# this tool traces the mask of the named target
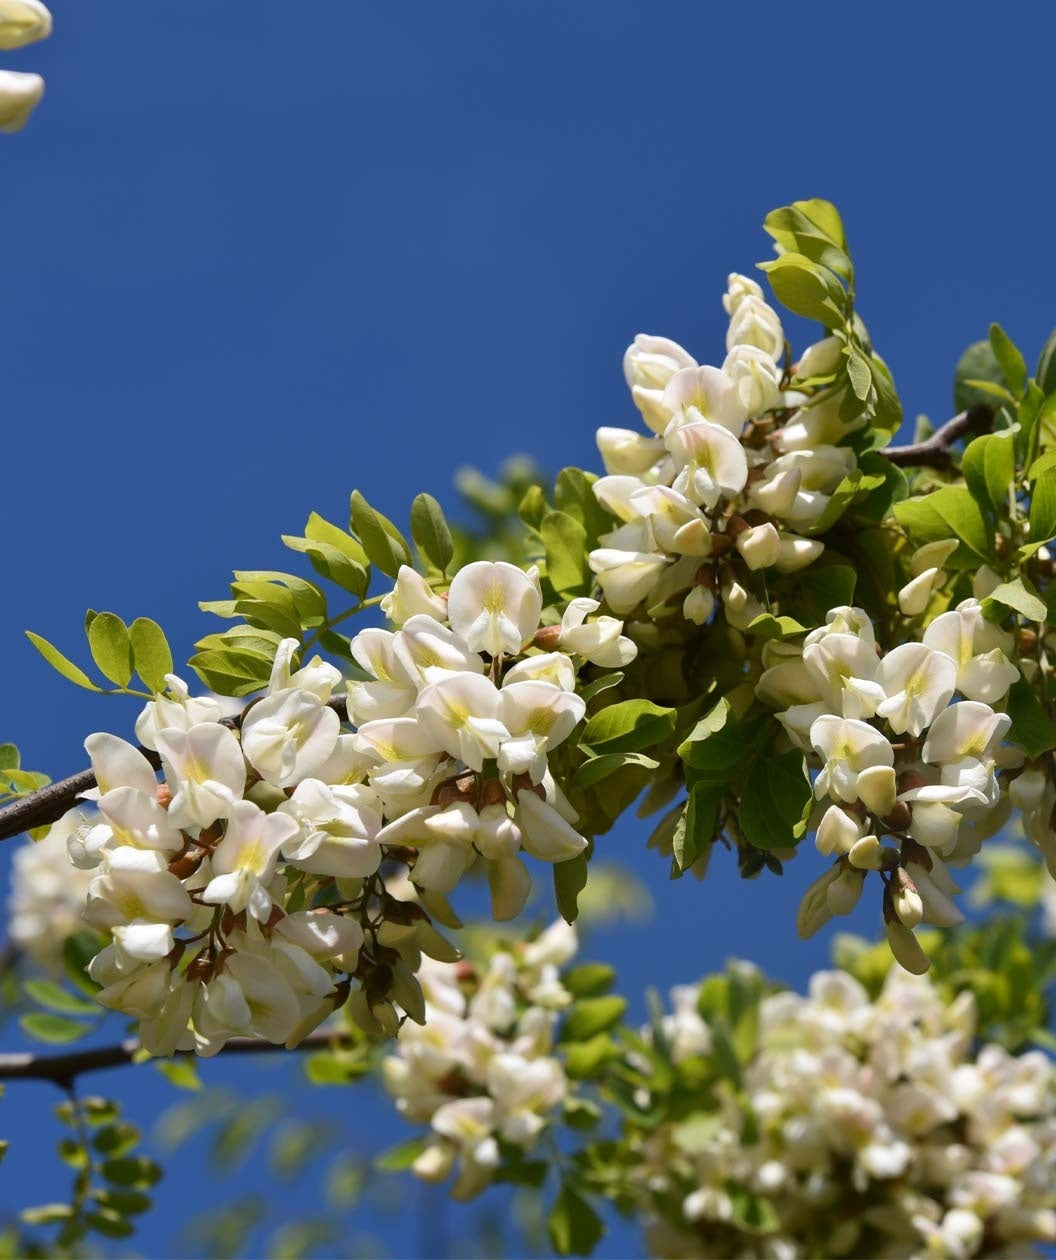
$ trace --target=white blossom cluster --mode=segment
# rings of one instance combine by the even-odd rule
[[[494,918],[505,921],[519,914],[531,890],[531,877],[519,854],[523,851],[545,862],[559,862],[580,854],[587,842],[573,827],[578,818],[548,767],[548,753],[568,738],[585,715],[585,700],[575,692],[579,659],[613,669],[634,659],[636,646],[622,634],[622,621],[606,616],[591,619],[600,604],[588,598],[571,599],[559,626],[540,628],[542,597],[536,569],[525,572],[510,563],[481,561],[466,565],[453,577],[446,600],[434,594],[422,577],[410,568],[401,569],[395,590],[384,606],[397,631],[369,627],[353,638],[351,651],[368,680],[348,684],[348,713],[358,725],[356,743],[373,809],[384,822],[373,838],[380,844],[417,850],[410,879],[421,889],[447,895],[470,864],[479,858],[487,868]],[[532,647],[539,639],[556,650]]]
[[[522,909],[532,883],[520,851],[553,863],[568,859],[587,845],[572,825],[576,816],[548,769],[547,756],[585,715],[572,654],[605,666],[627,662],[636,651],[613,617],[589,620],[598,603],[577,599],[549,636],[563,652],[532,648],[542,609],[538,576],[505,563],[480,562],[461,569],[443,600],[407,567],[384,605],[399,631],[365,628],[351,643],[364,678],[347,683],[347,711],[357,730],[345,733],[333,702],[343,675],[318,657],[294,671],[295,639],[282,641],[266,695],[250,704],[238,722],[225,722],[216,698],[192,698],[179,678],[168,676],[168,691],[147,704],[135,727],[141,745],[159,754],[164,783],[138,748],[110,734],[94,734],[85,743],[98,784],[99,823],[80,827],[68,840],[73,865],[92,872],[84,921],[111,939],[90,966],[102,1004],[139,1018],[142,1043],[155,1055],[186,1048],[213,1055],[234,1035],[255,1035],[293,1046],[351,995],[353,1016],[372,1034],[394,1033],[399,1025],[394,1003],[420,1020],[422,996],[414,977],[423,951],[444,958],[454,954],[416,904],[388,893],[379,869],[386,857],[406,864],[416,889],[445,895],[478,857],[486,864],[496,918],[511,918]]]
[[[48,37],[52,29],[52,15],[41,0],[0,0],[0,50],[14,50]],[[44,80],[39,74],[0,69],[0,132],[12,133],[22,129],[44,93]]]
[[[779,316],[764,300],[758,283],[733,273],[723,303],[730,317],[723,367],[702,366],[675,341],[640,333],[624,355],[624,370],[633,397],[651,434],[603,426],[596,437],[608,475],[593,484],[598,501],[622,522],[588,558],[608,605],[617,613],[627,614],[643,602],[650,617],[658,618],[678,613],[697,625],[708,622],[720,598],[730,625],[743,629],[766,611],[751,589],[749,574],[766,568],[789,574],[815,561],[825,546],[811,536],[839,483],[857,467],[853,450],[838,443],[865,419],[847,423],[839,417],[845,389],[824,389],[810,397],[794,386],[834,378],[844,350],[839,339],[831,336],[809,348],[798,364],[795,377],[787,380],[780,362],[786,346]]]
[[[834,915],[849,913],[858,901],[867,873],[879,871],[884,887],[884,912],[889,942],[898,962],[911,971],[925,971],[930,963],[912,932],[921,921],[947,927],[964,921],[951,896],[957,891],[946,864],[967,862],[1008,817],[1010,793],[1003,793],[996,771],[1022,765],[1022,753],[1001,743],[1011,724],[1008,715],[996,710],[1020,672],[1010,661],[1011,637],[985,620],[978,600],[970,598],[931,621],[920,642],[909,642],[881,654],[869,618],[860,608],[842,607],[829,611],[825,625],[807,634],[801,645],[772,641],[764,646],[764,670],[755,691],[774,708],[790,740],[808,754],[817,806],[810,820],[818,850],[836,861],[808,891],[799,910],[799,933],[810,936]]]
[[[1032,1245],[1056,1241],[1056,1068],[1041,1051],[1014,1056],[996,1044],[974,1047],[975,1007],[968,991],[947,1005],[929,981],[893,967],[876,1001],[845,971],[815,973],[806,998],[787,991],[762,999],[757,1050],[743,1070],[744,1097],[726,1092],[716,1112],[670,1123],[642,1138],[631,1178],[646,1209],[658,1202],[678,1202],[682,1224],[656,1219],[649,1234],[653,1252],[668,1257],[723,1256],[788,1260],[801,1256],[928,1257],[959,1260],[982,1254],[1021,1257],[1037,1254]],[[696,1012],[693,989],[675,996],[676,1013],[669,1017],[671,1054],[677,1062],[710,1052],[710,1029]],[[741,1191],[764,1198],[776,1217],[757,1234],[737,1225],[736,1201]]]
[[[426,960],[418,976],[426,997],[426,1024],[404,1023],[394,1053],[382,1065],[383,1080],[406,1119],[429,1126],[430,1136],[411,1167],[420,1178],[439,1182],[458,1169],[451,1194],[458,1199],[471,1198],[488,1186],[502,1159],[501,1143],[527,1153],[538,1141],[553,1110],[566,1098],[567,1082],[561,1062],[552,1054],[553,1031],[560,1012],[572,999],[560,982],[559,970],[577,951],[575,929],[559,920],[534,940],[496,951],[479,972],[467,963],[445,964]]]
[[[66,939],[85,927],[83,916],[91,872],[71,868],[67,853],[67,843],[70,836],[89,823],[89,816],[74,810],[52,825],[40,841],[27,840],[15,850],[12,861],[7,926],[11,943],[44,970],[56,971],[61,968]]]

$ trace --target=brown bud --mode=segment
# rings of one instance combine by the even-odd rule
[[[927,777],[917,769],[907,769],[900,773],[897,780],[898,792],[902,793],[920,788],[927,784]]]
[[[480,795],[481,808],[504,803],[506,799],[505,789],[499,779],[488,779],[482,784]]]
[[[1036,632],[1032,629],[1023,627],[1019,629],[1017,636],[1017,644],[1018,650],[1021,655],[1032,655],[1037,647],[1038,637]]]
[[[734,515],[727,520],[726,527],[726,535],[735,542],[738,537],[751,528],[747,521],[742,516]]]
[[[223,832],[223,825],[219,820],[209,827],[202,830],[199,836],[198,843],[204,846],[211,846],[215,844],[222,838]]]
[[[773,523],[773,519],[769,514],[762,510],[757,508],[752,508],[743,513],[743,519],[750,527],[755,528],[761,525]]]
[[[196,956],[189,965],[185,973],[186,977],[190,980],[196,980],[205,981],[209,979],[213,970],[213,965],[204,950]]]
[[[186,879],[198,869],[204,857],[204,852],[200,850],[195,850],[173,860],[169,863],[168,870],[180,880]]]
[[[168,810],[173,798],[173,793],[167,784],[162,783],[157,785],[155,792],[157,802],[162,809]]]
[[[544,626],[537,630],[532,640],[533,645],[541,648],[545,651],[551,651],[557,648],[562,634],[561,625]]]
[[[277,904],[273,906],[265,926],[268,931],[273,930],[286,916],[284,911]]]
[[[711,533],[712,544],[710,553],[713,558],[717,559],[729,552],[733,546],[732,540],[726,533]]]
[[[904,801],[896,801],[895,805],[891,812],[882,820],[886,828],[891,831],[902,832],[910,825],[912,818],[910,807]]]
[[[513,777],[513,787],[515,794],[521,791],[530,791],[537,795],[541,800],[545,801],[546,797],[545,789],[539,784],[534,784],[528,774],[520,774]]]
[[[715,584],[715,570],[713,564],[702,564],[697,570],[694,576],[693,583],[694,586],[705,586],[710,590],[714,590]]]

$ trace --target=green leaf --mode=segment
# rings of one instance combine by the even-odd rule
[[[411,555],[406,541],[390,520],[374,509],[358,491],[353,491],[350,497],[351,528],[358,538],[368,558],[374,566],[389,576],[396,577],[401,565],[411,565]]]
[[[589,719],[581,735],[581,743],[587,745],[596,753],[628,752],[644,750],[661,744],[674,732],[677,716],[676,710],[657,705],[647,700],[633,699],[610,705]]]
[[[411,536],[421,552],[441,573],[445,572],[453,559],[454,549],[452,537],[441,507],[436,499],[425,493],[421,493],[414,499],[411,510]]]
[[[91,931],[83,930],[68,936],[63,944],[63,966],[68,979],[79,989],[89,995],[93,995],[101,988],[87,973],[87,966],[103,946],[103,941]]]
[[[566,1071],[571,1078],[579,1080],[593,1077],[603,1065],[617,1054],[617,1045],[609,1035],[602,1033],[585,1041],[569,1045],[563,1049]]]
[[[16,745],[12,743],[0,744],[0,774],[7,771],[16,770],[20,769],[20,754]]]
[[[136,1215],[148,1211],[152,1206],[152,1201],[149,1196],[139,1191],[126,1190],[100,1189],[93,1192],[93,1196],[100,1205],[124,1215]]]
[[[90,691],[99,692],[104,690],[94,683],[80,668],[75,665],[48,641],[31,631],[26,631],[26,636],[49,664],[63,677],[81,687]]]
[[[738,821],[748,841],[757,848],[768,850],[794,847],[803,832],[796,833],[806,807],[811,798],[811,785],[804,771],[804,756],[798,751],[791,751],[778,756],[760,755],[748,775],[742,795]]]
[[[595,996],[611,987],[616,977],[615,969],[610,965],[602,963],[584,963],[576,966],[563,973],[561,980],[562,986],[575,998]]]
[[[1049,718],[1032,686],[1025,678],[1020,678],[1011,688],[1008,694],[1007,711],[1012,720],[1009,738],[1025,750],[1029,758],[1036,758],[1056,747],[1056,723]]]
[[[112,1209],[104,1208],[97,1211],[87,1213],[84,1219],[90,1229],[106,1237],[117,1239],[129,1237],[134,1233],[134,1227],[122,1214]]]
[[[962,471],[970,491],[977,502],[1002,510],[1007,507],[1009,491],[1015,479],[1015,435],[1011,430],[977,437],[966,447],[962,461]]]
[[[556,902],[559,912],[567,923],[574,923],[578,915],[578,898],[586,884],[588,876],[588,861],[584,853],[573,858],[553,865],[553,878]]]
[[[718,813],[724,796],[724,786],[697,782],[691,787],[685,808],[676,825],[673,837],[673,858],[679,869],[685,871],[707,852],[714,838]]]
[[[282,541],[288,548],[307,555],[313,567],[318,573],[360,598],[364,596],[369,585],[370,575],[367,555],[357,540],[345,530],[312,512],[305,527],[305,537],[283,536]]]
[[[47,1225],[69,1220],[74,1213],[71,1204],[53,1203],[23,1209],[19,1214],[21,1220],[25,1223],[31,1225]]]
[[[374,1164],[376,1169],[387,1172],[402,1171],[409,1168],[426,1147],[427,1139],[423,1136],[417,1136],[395,1146],[376,1157]]]
[[[1017,398],[1022,395],[1026,385],[1028,370],[1024,357],[999,324],[992,323],[989,332],[989,342],[995,358],[1001,369],[1009,389]]]
[[[120,687],[126,687],[131,679],[134,665],[129,631],[122,619],[113,613],[105,612],[94,617],[88,630],[88,641],[94,661],[104,676]]]
[[[802,254],[809,259],[835,271],[849,280],[853,274],[853,269],[845,248],[842,227],[838,214],[829,202],[809,201],[796,203],[771,212],[764,222],[764,228],[784,251]]]
[[[730,1199],[733,1206],[732,1221],[741,1230],[748,1233],[761,1235],[773,1233],[780,1229],[780,1221],[774,1208],[766,1198],[742,1187],[731,1187]]]
[[[518,516],[531,529],[538,530],[540,524],[549,509],[542,487],[538,485],[532,485],[524,494],[518,506]]]
[[[989,561],[993,559],[993,532],[967,486],[946,486],[925,496],[918,496],[896,503],[893,508],[894,517],[918,546],[956,536],[964,544],[946,563],[954,567],[977,567],[980,560]]]
[[[173,672],[173,660],[171,651],[161,627],[151,619],[140,617],[133,621],[129,633],[135,669],[148,688],[157,693],[166,688],[165,676]]]
[[[103,1155],[116,1156],[125,1155],[136,1146],[140,1139],[140,1132],[132,1125],[124,1123],[106,1125],[98,1130],[93,1137],[92,1143],[96,1151]]]
[[[148,1187],[156,1183],[162,1177],[162,1170],[154,1161],[142,1156],[137,1157],[125,1156],[104,1161],[100,1168],[102,1176],[111,1183],[122,1186]]]
[[[605,995],[579,999],[569,1008],[558,1040],[562,1042],[578,1042],[587,1040],[609,1029],[620,1020],[627,1008],[627,999],[618,995]]]
[[[832,564],[823,566],[811,566],[794,577],[796,596],[802,600],[815,624],[822,624],[828,611],[833,608],[852,604],[857,577],[855,569],[847,565]]]
[[[953,398],[955,410],[959,412],[981,403],[990,404],[992,395],[968,382],[987,381],[1002,386],[1005,376],[989,341],[980,341],[969,345],[956,365],[954,376]]]
[[[601,1119],[602,1113],[598,1105],[588,1100],[573,1097],[566,1099],[563,1105],[563,1120],[569,1127],[579,1131],[585,1131],[594,1128]]]
[[[53,981],[42,979],[32,979],[25,982],[23,987],[28,996],[35,1002],[52,1010],[65,1014],[76,1015],[99,1016],[102,1012],[97,1003],[79,997],[67,991]]]
[[[1031,545],[1047,542],[1056,536],[1056,468],[1043,472],[1036,480],[1032,491],[1029,517],[1031,541]]]
[[[584,527],[590,546],[595,545],[599,535],[612,529],[612,518],[609,512],[601,506],[593,490],[595,477],[575,467],[566,467],[559,473],[555,483],[554,496],[556,507],[577,519]]]
[[[864,401],[868,398],[872,387],[872,371],[869,358],[852,342],[847,348],[847,371],[852,390],[857,398]]]
[[[85,1035],[91,1030],[89,1025],[62,1015],[39,1012],[34,1012],[21,1017],[19,1021],[21,1027],[27,1035],[37,1040],[53,1044],[69,1043]]]
[[[1056,392],[1056,329],[1050,335],[1041,352],[1036,372],[1035,379],[1043,394],[1048,395]]]
[[[192,1091],[198,1091],[202,1089],[202,1083],[198,1074],[197,1067],[193,1056],[187,1055],[178,1055],[169,1060],[158,1060],[156,1064],[158,1071],[175,1087]]]
[[[772,261],[760,265],[767,275],[774,293],[784,306],[794,313],[819,322],[829,329],[840,328],[845,324],[847,299],[844,290],[833,274],[801,254],[789,252]]]
[[[999,584],[981,604],[984,616],[993,621],[1001,621],[1007,614],[1007,610],[1011,609],[1032,621],[1045,622],[1048,614],[1047,606],[1029,580],[1023,577],[1017,577],[1013,581]]]
[[[686,768],[687,783],[706,782],[727,787],[735,780],[737,769],[752,753],[758,737],[759,727],[748,730],[742,729],[734,718],[727,701],[723,698],[694,728],[685,741],[679,746],[678,753]]]
[[[601,1219],[589,1203],[576,1192],[566,1181],[562,1185],[560,1192],[548,1216],[547,1229],[552,1246],[558,1255],[586,1256],[590,1254],[604,1235],[606,1229]]]
[[[656,770],[661,762],[640,753],[610,753],[588,759],[578,768],[572,780],[573,786],[584,788],[589,788],[602,781],[618,771],[627,767],[632,766],[647,770]]]
[[[188,663],[205,685],[218,694],[239,697],[261,689],[269,680],[273,661],[262,654],[230,649],[200,651],[192,656]]]
[[[342,1054],[321,1052],[310,1056],[304,1061],[305,1074],[310,1082],[316,1085],[346,1085],[364,1075],[368,1069],[368,1065],[361,1060],[352,1059]]]
[[[553,511],[544,516],[538,528],[546,552],[546,574],[558,595],[569,597],[581,596],[589,593],[593,580],[587,560],[588,548],[585,528],[576,518],[563,511]]]

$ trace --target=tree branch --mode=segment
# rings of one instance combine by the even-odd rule
[[[94,772],[89,769],[47,785],[35,792],[19,798],[0,809],[0,842],[29,831],[56,822],[74,807],[85,792],[97,786]],[[139,750],[155,771],[161,769],[161,759],[156,752],[140,747]],[[335,698],[328,705],[337,712],[342,721],[348,720],[345,698]],[[222,720],[222,725],[238,730],[249,705],[240,714]]]
[[[127,1039],[118,1044],[97,1048],[43,1056],[30,1053],[16,1053],[0,1054],[0,1081],[15,1080],[37,1080],[48,1081],[65,1090],[81,1074],[132,1064],[141,1047],[137,1039]],[[283,1051],[284,1047],[262,1039],[247,1037],[237,1037],[229,1040],[221,1052],[223,1056]],[[312,1049],[334,1044],[335,1031],[320,1028],[308,1035],[295,1049]]]
[[[994,409],[986,404],[977,404],[954,417],[922,442],[882,449],[879,453],[898,467],[928,467],[944,470],[952,466],[952,445],[963,437],[980,435],[991,431],[994,418]]]

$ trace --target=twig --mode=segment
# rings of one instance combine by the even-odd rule
[[[37,1080],[48,1081],[63,1089],[68,1089],[72,1081],[84,1073],[130,1065],[141,1048],[137,1039],[126,1039],[120,1043],[103,1047],[52,1055],[38,1055],[31,1053],[16,1053],[0,1054],[0,1080]],[[237,1037],[229,1040],[220,1053],[224,1055],[251,1054],[283,1051],[284,1047],[265,1040],[249,1037]],[[320,1028],[308,1035],[295,1049],[310,1049],[334,1044],[335,1030]]]
[[[928,467],[944,470],[951,466],[953,453],[951,448],[955,442],[970,435],[975,436],[992,431],[995,410],[987,404],[978,404],[955,416],[922,442],[882,449],[879,453],[898,467]]]
[[[89,769],[47,785],[35,792],[19,798],[0,809],[0,841],[6,840],[28,831],[54,823],[72,809],[85,792],[97,786],[94,772]],[[140,747],[139,750],[155,771],[161,769],[161,759],[156,752]],[[336,711],[343,721],[348,719],[345,698],[335,698],[328,705]],[[240,713],[222,720],[221,724],[237,730],[250,705]]]

